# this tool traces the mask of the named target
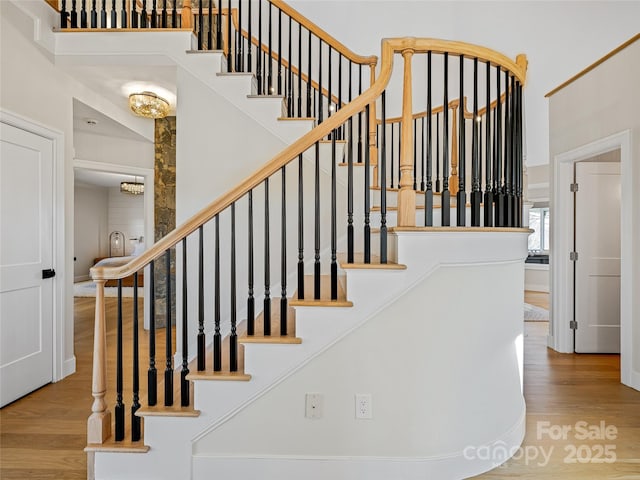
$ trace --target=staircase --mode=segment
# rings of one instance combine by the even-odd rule
[[[171,31],[110,33],[62,31],[56,34],[59,61],[83,61],[97,48],[105,59],[126,55],[144,58],[151,47],[178,66],[179,103],[176,117],[185,124],[178,148],[178,177],[194,179],[183,187],[194,192],[182,209],[183,224],[130,263],[112,268],[94,268],[91,275],[97,284],[93,397],[87,449],[96,479],[153,478],[465,478],[504,463],[524,437],[524,401],[522,395],[522,302],[527,230],[521,228],[522,168],[522,90],[527,66],[523,56],[515,62],[491,50],[459,42],[413,38],[383,39],[379,68],[375,57],[359,57],[281,1],[258,2],[261,17],[255,17],[256,3],[242,2],[194,13],[189,2],[164,16],[180,19],[182,27],[196,25],[196,33]],[[151,300],[149,359],[140,359],[138,316],[118,308],[116,348],[106,347],[104,283],[144,271],[150,280],[159,261],[170,267],[172,254],[176,256],[176,327],[159,334],[155,324],[155,301]],[[213,100],[247,129],[249,140],[210,147],[205,132],[190,127],[208,119],[192,119]],[[394,63],[401,55],[404,81],[400,117],[387,120],[386,92]],[[412,111],[413,56],[426,60],[428,101],[424,112]],[[369,394],[374,408],[370,419],[354,419],[354,395]],[[203,157],[231,159],[213,169],[220,178],[197,180]],[[121,349],[122,337],[132,333],[134,348],[128,365]],[[460,63],[457,71],[473,71],[472,78],[449,79],[450,64]],[[106,378],[106,355],[116,355],[115,381]],[[237,127],[212,119],[223,134]],[[493,452],[488,457],[476,454],[481,447]],[[123,379],[134,369],[132,385]]]

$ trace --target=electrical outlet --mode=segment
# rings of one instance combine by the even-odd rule
[[[305,417],[311,419],[318,419],[322,418],[323,414],[323,395],[319,393],[307,393],[305,400]]]
[[[355,415],[356,419],[373,419],[372,410],[372,398],[371,394],[355,394]]]

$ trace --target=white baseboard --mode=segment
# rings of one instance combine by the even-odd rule
[[[76,358],[74,355],[73,357],[64,361],[63,366],[62,378],[64,378],[76,372]]]
[[[427,478],[445,479],[459,479],[468,478],[491,470],[504,463],[518,451],[525,434],[526,414],[523,408],[523,413],[511,429],[492,442],[485,445],[469,446],[462,451],[447,455],[420,458],[400,457],[331,457],[309,456],[266,456],[252,455],[218,456],[193,455],[192,460],[192,478],[197,480],[215,478],[222,480],[230,480],[240,478],[259,478],[263,480],[295,480],[303,478],[307,480],[351,480],[355,479],[380,480],[398,479],[409,480],[423,480]]]
[[[74,278],[74,283],[76,283],[90,280],[91,279],[90,275],[86,274],[88,275],[84,275],[76,276]]]

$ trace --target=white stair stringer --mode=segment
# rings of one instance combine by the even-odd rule
[[[392,271],[370,270],[346,270],[347,297],[355,305],[350,308],[296,307],[297,336],[303,339],[300,345],[245,344],[245,371],[253,376],[250,382],[195,382],[195,408],[202,412],[199,418],[145,417],[145,443],[151,447],[148,454],[96,453],[96,478],[114,479],[137,478],[171,479],[180,478],[250,478],[265,461],[267,466],[277,465],[277,469],[266,468],[261,478],[301,478],[294,473],[302,466],[307,473],[306,478],[365,478],[355,473],[371,469],[371,462],[385,467],[379,471],[389,473],[389,465],[403,463],[397,459],[338,459],[301,457],[294,455],[285,462],[276,456],[267,455],[260,459],[251,455],[217,455],[202,449],[208,437],[274,391],[319,357],[388,307],[444,266],[512,265],[516,277],[523,278],[522,260],[526,255],[526,232],[511,233],[467,232],[428,233],[420,232],[397,232],[398,261],[408,266],[406,270]],[[524,407],[522,402],[521,417],[513,423],[513,429],[496,439],[496,446],[502,441],[510,447],[518,447],[523,435]],[[454,469],[461,460],[459,453],[448,458],[404,460],[423,472],[435,463]],[[466,468],[478,473],[507,459],[478,462],[471,467],[465,462]],[[497,315],[514,315],[513,307],[521,309],[522,298],[515,298],[506,309],[499,309]],[[300,399],[296,416],[304,416],[303,398]],[[449,298],[442,298],[443,302],[455,302],[455,291]],[[236,472],[235,477],[225,470],[230,464]],[[317,469],[319,462],[329,466],[329,470]],[[516,369],[522,372],[522,359],[520,355]],[[373,475],[366,478],[393,478]],[[325,472],[324,477],[313,472]],[[390,325],[390,335],[395,333]],[[264,412],[267,419],[271,412]]]

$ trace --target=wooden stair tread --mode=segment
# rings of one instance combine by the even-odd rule
[[[354,162],[351,164],[355,167],[364,167],[366,163],[362,162]],[[342,162],[337,164],[340,167],[348,167],[348,163],[346,162]],[[368,166],[373,167],[376,165],[371,164]]]
[[[398,192],[401,190],[400,189],[396,187],[390,188],[392,187],[386,187],[386,191],[389,192]],[[381,191],[381,187],[379,186],[371,186],[370,189],[373,190],[377,191]],[[424,195],[425,194],[425,190],[418,190],[420,189],[416,190],[415,191],[416,194]],[[432,191],[434,196],[441,196],[441,192],[438,192]]]
[[[205,370],[201,371],[197,371],[197,358],[190,362],[189,367],[190,372],[187,376],[187,380],[207,380],[230,381],[250,381],[251,375],[246,374],[244,370],[244,345],[238,343],[237,356],[238,354],[238,370],[234,372],[230,371],[229,358],[229,353],[230,337],[228,334],[222,341],[222,367],[220,372],[213,372],[213,352],[211,347],[206,349],[205,364]],[[237,326],[237,332],[243,328],[242,323]]]
[[[295,309],[288,304],[287,307],[287,335],[280,335],[280,307],[281,297],[271,298],[271,335],[267,336],[264,335],[264,310],[259,314],[255,320],[254,325],[254,335],[250,336],[246,334],[246,325],[243,321],[243,328],[239,337],[238,341],[242,343],[286,344],[300,344],[303,340],[295,336]]]
[[[150,447],[144,444],[143,440],[133,442],[129,440],[125,440],[117,442],[113,439],[113,435],[102,444],[87,444],[84,450],[86,452],[105,452],[128,453],[147,453],[150,449]]]
[[[347,263],[347,253],[338,253],[338,259],[341,269],[372,269],[395,270],[405,270],[407,265],[400,264],[393,262],[388,262],[385,264],[380,263],[380,259],[379,255],[371,255],[370,263],[364,263],[364,253],[360,252],[354,252],[354,263]]]
[[[297,290],[289,304],[292,306],[312,306],[335,307],[352,307],[353,303],[346,299],[346,293],[339,279],[338,281],[337,296],[337,300],[331,300],[330,296],[331,288],[331,280],[329,275],[321,275],[320,295],[320,299],[314,299],[314,275],[306,275],[304,278],[304,299],[299,299]]]
[[[316,121],[316,118],[312,117],[278,117],[277,120],[280,121]]]
[[[330,145],[334,142],[331,140],[320,140],[319,143],[322,144],[328,144]],[[346,144],[347,142],[346,140],[342,140],[336,139],[335,142],[337,144]]]

